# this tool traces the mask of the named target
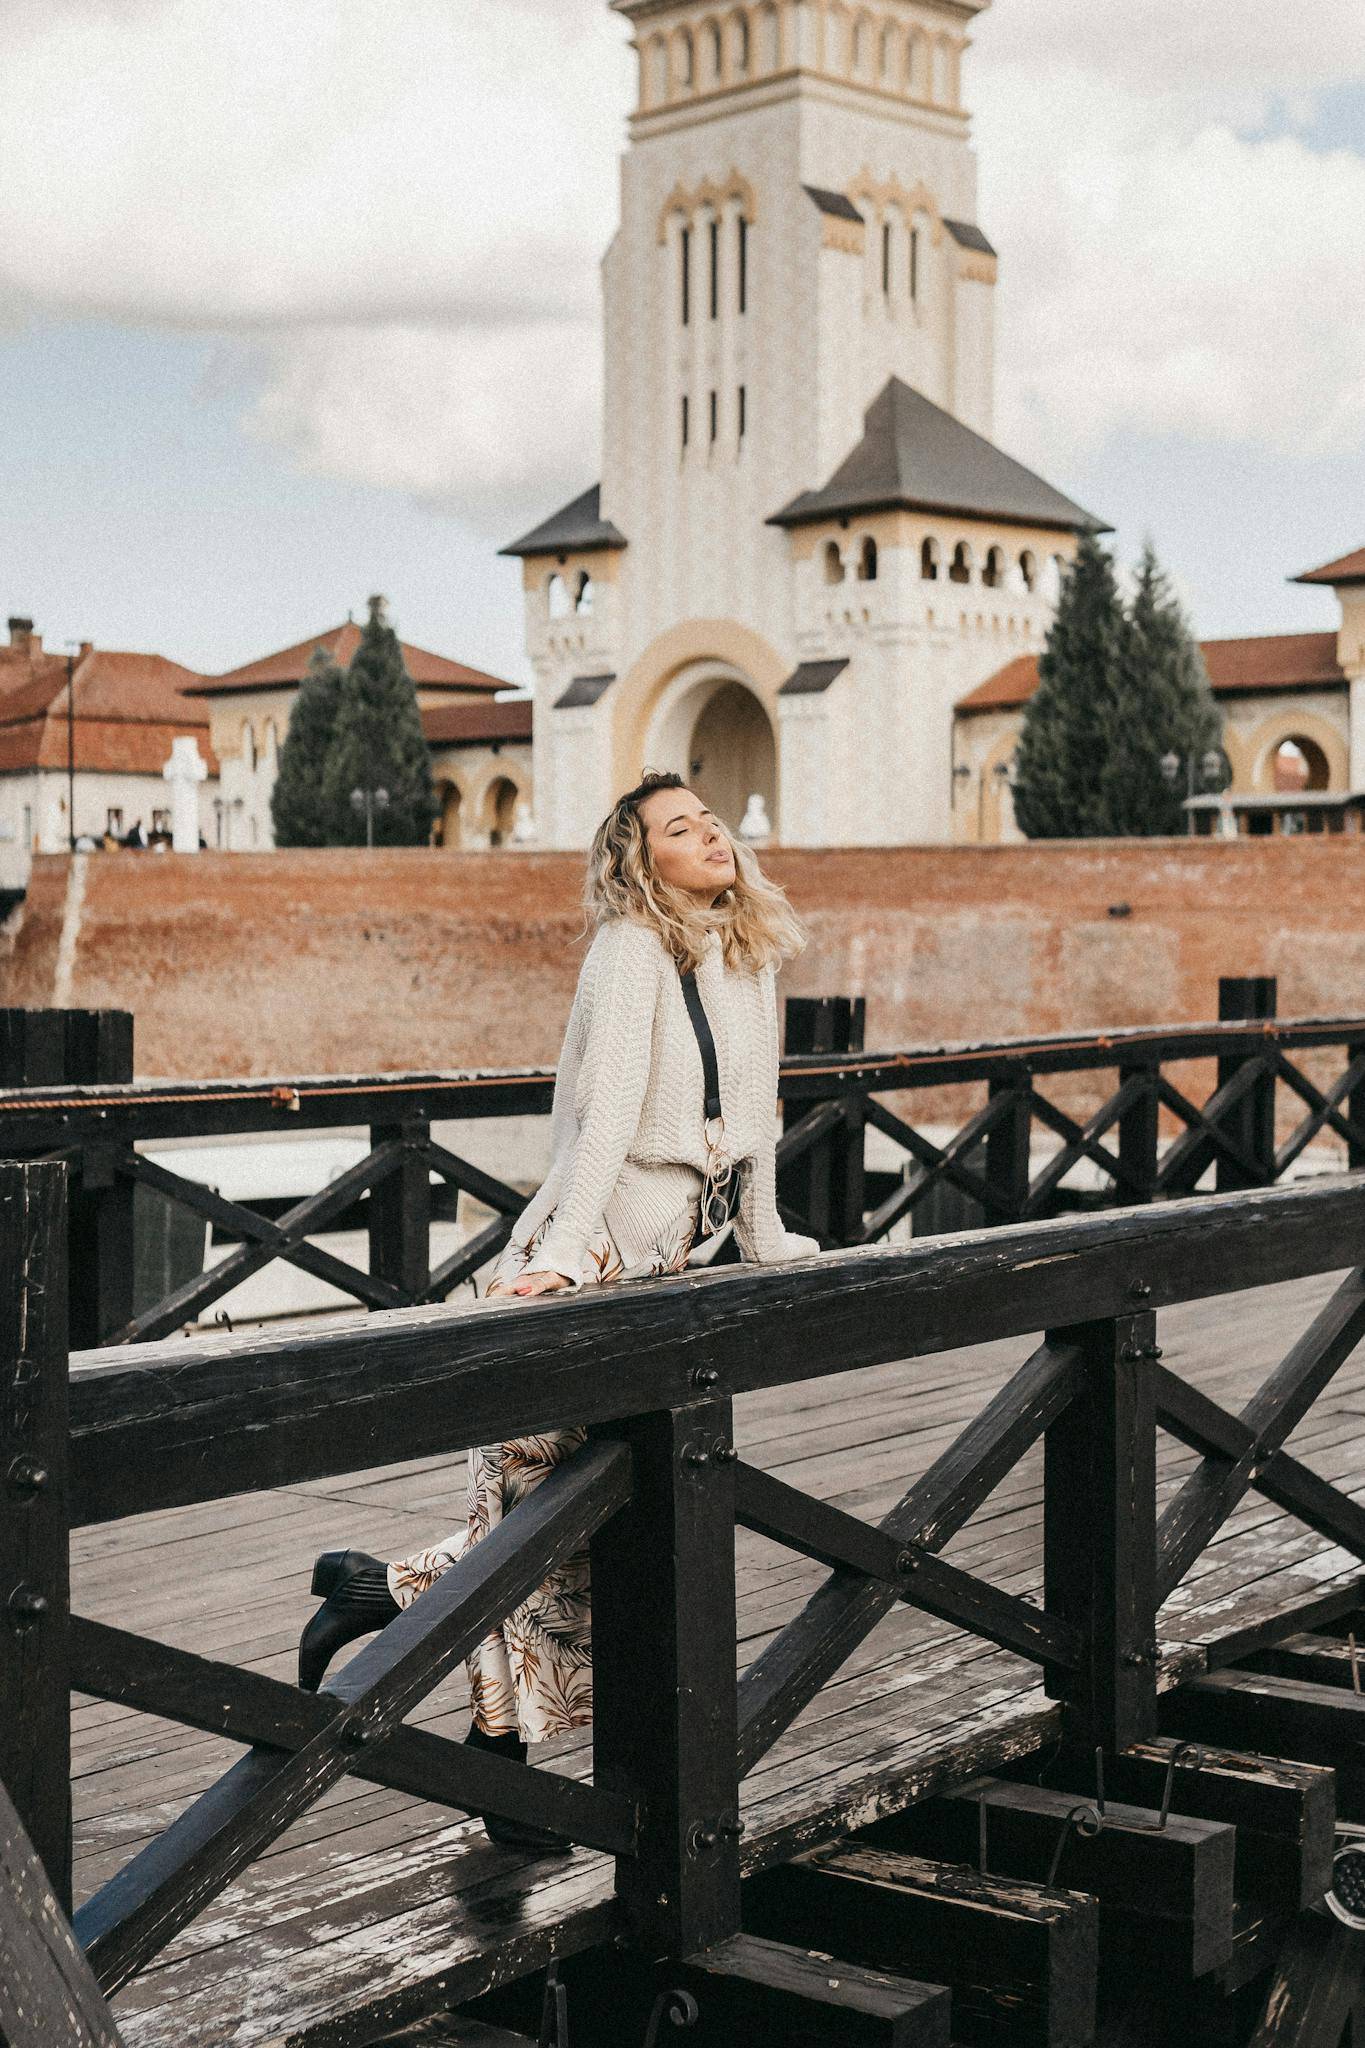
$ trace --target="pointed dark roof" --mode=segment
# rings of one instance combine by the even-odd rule
[[[800,494],[767,522],[788,527],[847,514],[897,508],[936,510],[1012,524],[1097,533],[1113,530],[966,425],[897,378],[891,379],[866,413],[863,438],[822,488]]]
[[[942,224],[959,246],[992,256],[998,253],[981,228],[975,224],[946,218]]]
[[[842,193],[804,184],[804,190],[822,214],[863,224],[864,216],[852,200]]]
[[[1365,582],[1365,547],[1288,580],[1301,584],[1318,584],[1338,587]]]
[[[625,538],[611,522],[602,518],[600,508],[600,484],[595,484],[523,537],[498,551],[505,556],[525,556],[618,548],[627,546]]]

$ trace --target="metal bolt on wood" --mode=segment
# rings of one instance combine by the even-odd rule
[[[16,1632],[24,1632],[40,1620],[48,1611],[49,1603],[47,1597],[24,1584],[12,1589],[7,1605],[10,1623]]]
[[[48,1486],[50,1476],[47,1468],[33,1459],[22,1457],[14,1460],[9,1467],[7,1478],[10,1489],[19,1496],[38,1494]]]

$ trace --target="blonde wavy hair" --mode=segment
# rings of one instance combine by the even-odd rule
[[[583,899],[589,926],[594,932],[611,917],[622,916],[655,929],[684,974],[700,965],[711,929],[719,929],[726,965],[757,970],[802,952],[809,937],[780,886],[763,874],[754,852],[718,821],[735,859],[736,879],[710,907],[662,879],[652,859],[640,806],[654,791],[687,787],[680,774],[647,770],[639,785],[619,797],[595,833],[589,853]]]

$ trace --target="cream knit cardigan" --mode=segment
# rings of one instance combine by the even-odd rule
[[[551,1162],[545,1181],[513,1226],[512,1244],[524,1246],[552,1208],[555,1213],[530,1270],[551,1270],[579,1286],[589,1238],[605,1223],[628,1266],[646,1255],[656,1233],[666,1230],[701,1190],[705,1160],[702,1064],[675,961],[653,929],[618,916],[600,927],[583,962],[557,1071],[551,1120]],[[716,1045],[726,1149],[736,1162],[746,1161],[735,1230],[744,1259],[766,1264],[812,1255],[820,1250],[816,1239],[787,1231],[778,1218],[775,1193],[775,1152],[778,1063],[775,969],[729,968],[723,958],[719,933],[713,931],[695,977]]]

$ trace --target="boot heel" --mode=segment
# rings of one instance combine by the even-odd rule
[[[345,1574],[346,1562],[349,1552],[344,1550],[322,1553],[316,1558],[311,1581],[311,1595],[316,1598],[324,1598],[332,1592]]]

